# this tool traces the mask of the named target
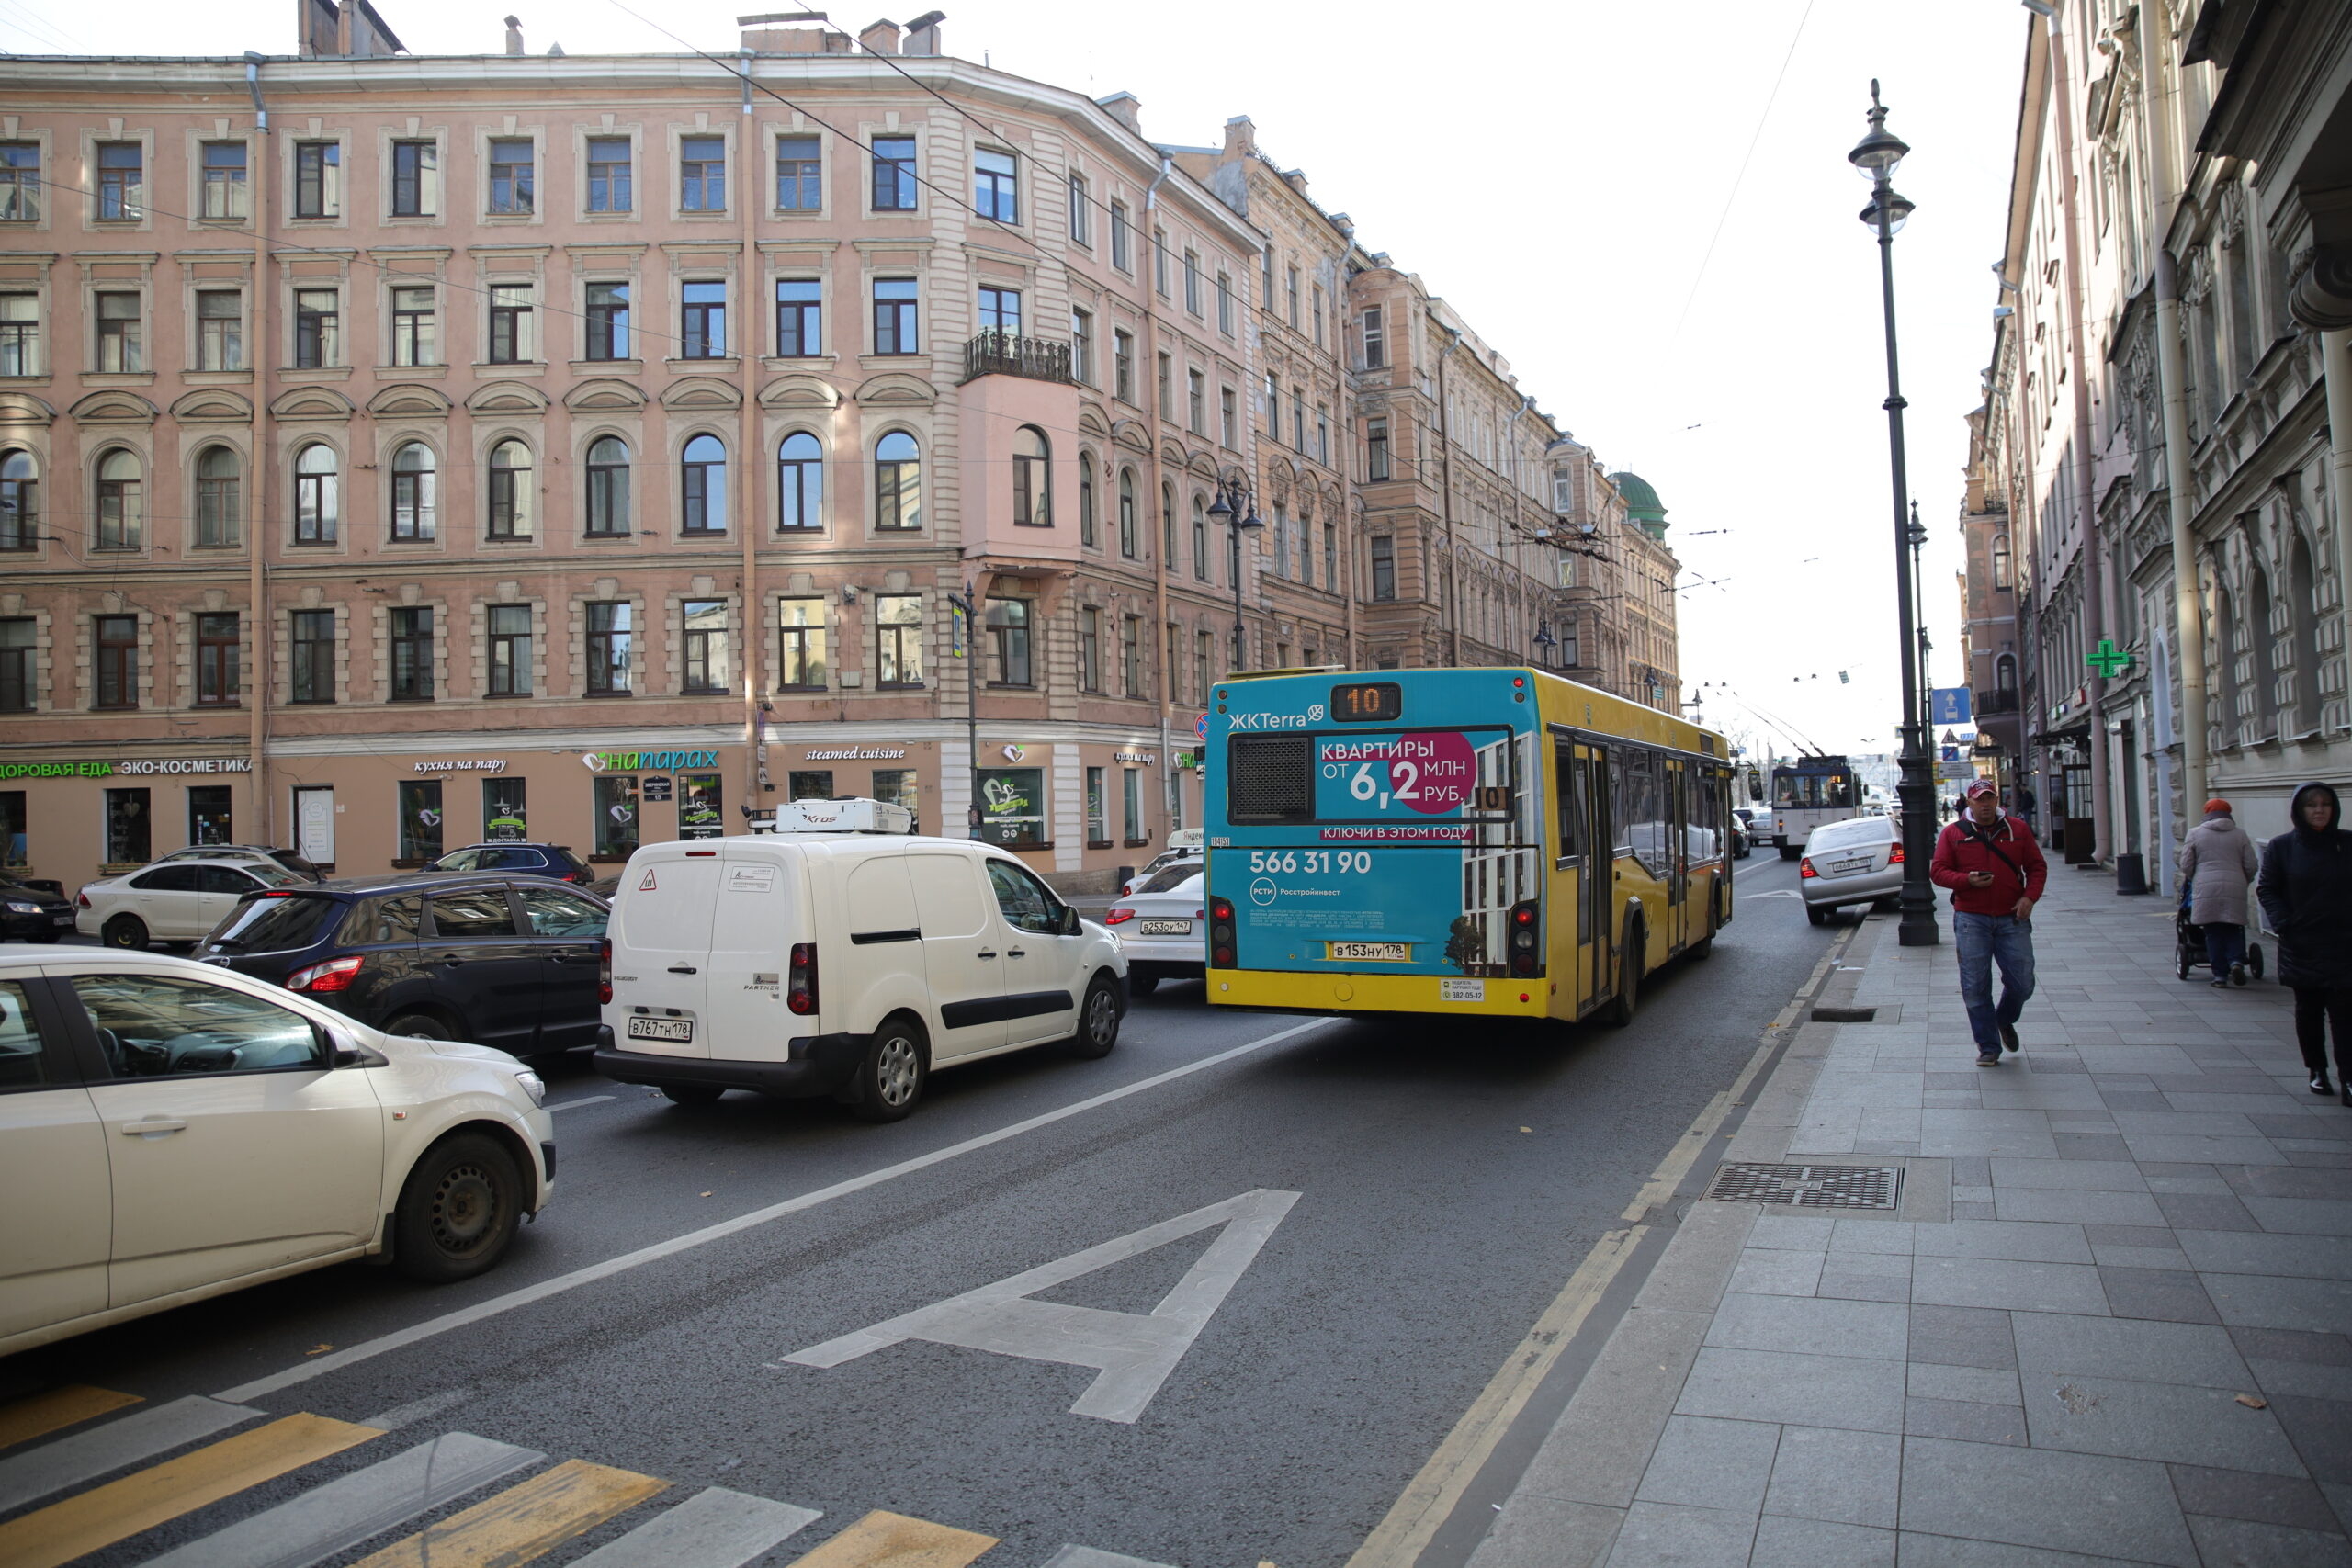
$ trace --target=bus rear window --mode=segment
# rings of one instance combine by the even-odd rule
[[[1313,739],[1306,735],[1239,735],[1229,740],[1226,816],[1236,824],[1265,824],[1309,820],[1314,815]]]

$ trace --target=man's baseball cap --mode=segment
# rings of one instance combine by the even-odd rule
[[[1991,781],[1980,778],[1970,784],[1963,791],[1963,797],[1970,799],[1996,795],[1996,785]]]

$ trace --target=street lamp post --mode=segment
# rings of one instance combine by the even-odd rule
[[[1255,511],[1252,495],[1245,478],[1219,479],[1216,500],[1207,510],[1207,515],[1230,527],[1231,562],[1236,616],[1234,631],[1234,671],[1249,669],[1244,622],[1244,563],[1243,538],[1246,532],[1261,529],[1265,525]]]
[[[1940,940],[1928,870],[1934,845],[1933,784],[1917,692],[1920,664],[1917,616],[1908,552],[1907,479],[1893,283],[1892,240],[1916,206],[1892,189],[1891,175],[1910,148],[1885,129],[1886,111],[1874,79],[1867,135],[1849,154],[1849,163],[1871,184],[1873,197],[1860,217],[1877,234],[1880,252],[1888,392],[1883,406],[1888,414],[1903,701],[1901,766],[1898,794],[1905,863],[1898,940],[1902,946],[1936,945]]]

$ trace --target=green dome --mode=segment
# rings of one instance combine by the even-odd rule
[[[1609,475],[1610,479],[1626,503],[1630,519],[1654,537],[1661,537],[1667,526],[1666,509],[1654,488],[1645,479],[1631,471],[1621,471]]]

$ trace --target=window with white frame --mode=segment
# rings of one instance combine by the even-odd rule
[[[727,209],[725,141],[722,136],[689,136],[680,139],[680,209],[688,212],[723,212]]]
[[[419,367],[438,365],[435,289],[425,288],[395,288],[391,293],[392,360],[395,367]]]
[[[589,137],[586,142],[587,210],[593,213],[618,213],[633,211],[633,168],[632,143],[628,137]]]
[[[776,355],[780,357],[808,357],[822,354],[822,285],[820,280],[786,278],[776,282]]]
[[[488,155],[488,211],[494,215],[524,215],[535,210],[535,175],[534,144],[529,138],[500,138],[490,141]]]
[[[1015,158],[1010,153],[981,147],[974,152],[975,208],[979,216],[1005,225],[1019,222],[1018,169]]]
[[[197,293],[197,368],[201,371],[237,371],[244,368],[243,347],[243,299],[240,290],[205,290]]]
[[[249,215],[248,148],[243,141],[208,141],[201,144],[200,174],[201,183],[199,213],[209,220],[242,220]]]
[[[391,538],[396,541],[426,542],[436,537],[437,505],[435,465],[433,451],[422,442],[412,441],[398,448],[391,464]]]

